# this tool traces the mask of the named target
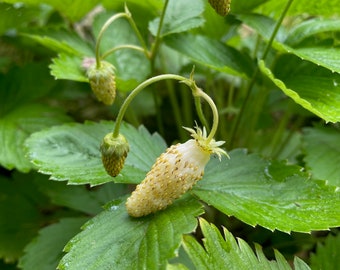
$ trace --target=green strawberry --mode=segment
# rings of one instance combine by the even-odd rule
[[[102,162],[105,169],[110,176],[116,177],[120,172],[124,165],[125,160],[129,151],[129,145],[127,141],[124,136],[120,134],[115,138],[112,133],[108,133],[104,138],[101,144],[100,149],[102,156]]]
[[[88,76],[92,91],[93,91],[99,101],[103,102],[104,104],[109,105],[113,104],[116,94],[115,71],[114,66],[110,63],[105,61],[101,61],[99,68],[95,63],[90,66],[87,71],[87,76]]]
[[[231,0],[209,0],[210,5],[214,8],[217,13],[222,16],[226,16],[229,12],[230,10],[230,6]]]

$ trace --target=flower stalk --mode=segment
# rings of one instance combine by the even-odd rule
[[[114,138],[119,135],[119,129],[125,113],[132,100],[145,88],[150,85],[154,83],[162,80],[171,79],[177,80],[189,86],[192,91],[192,93],[196,100],[203,98],[209,105],[212,111],[213,117],[213,122],[211,130],[207,138],[209,143],[214,137],[216,133],[218,126],[219,120],[218,111],[215,104],[211,98],[200,88],[196,84],[193,78],[194,70],[193,70],[190,75],[189,79],[185,77],[179,75],[173,74],[164,74],[153,77],[143,82],[134,89],[125,100],[120,109],[117,117],[113,133]],[[200,115],[200,119],[204,119],[206,125],[206,122],[204,116],[201,110],[198,110],[198,114]]]
[[[126,48],[144,52],[145,55],[149,58],[149,54],[148,49],[143,38],[136,25],[133,19],[131,14],[128,9],[126,5],[125,6],[125,12],[118,13],[109,18],[102,27],[98,35],[96,44],[95,48],[95,52],[96,64],[97,68],[101,68],[101,59],[105,58],[109,55],[118,50]],[[108,27],[115,21],[120,18],[126,18],[130,24],[138,39],[142,46],[142,47],[126,44],[128,45],[120,45],[108,51],[101,57],[100,56],[100,45],[104,34]]]

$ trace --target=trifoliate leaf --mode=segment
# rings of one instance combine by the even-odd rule
[[[197,220],[194,218],[202,213],[202,209],[196,199],[186,197],[184,200],[179,200],[165,210],[143,218],[132,218],[128,216],[124,205],[125,200],[115,201],[106,206],[106,210],[85,224],[82,232],[74,237],[65,247],[66,254],[61,261],[58,269],[62,270],[95,269],[165,269],[168,260],[176,255],[175,252],[180,245],[182,233],[191,233],[197,226]]]
[[[36,269],[34,270],[56,269],[57,266],[62,257],[62,251],[64,247],[71,238],[80,231],[80,227],[89,219],[84,217],[77,218],[67,218],[61,219],[58,223],[50,225],[44,228],[39,231],[39,235],[31,242],[26,246],[24,251],[25,255],[19,259],[19,265],[20,269],[27,270]]]
[[[183,32],[200,26],[204,23],[204,19],[200,16],[204,10],[204,3],[202,0],[190,1],[184,1],[170,0],[168,4],[167,9],[165,14],[161,31],[161,36],[169,35],[170,34]],[[160,18],[157,18],[149,23],[149,29],[151,33],[156,37],[158,29],[159,26]]]
[[[324,243],[323,244],[319,243],[318,244],[315,253],[311,253],[311,268],[314,269],[319,269],[336,270],[339,268],[340,254],[340,234],[334,236],[330,234],[326,239]]]
[[[264,61],[259,61],[259,66],[263,74],[265,75],[279,88],[289,97],[293,99],[295,102],[328,122],[336,122],[340,121],[340,75],[304,61],[300,61],[295,57],[287,55],[281,58],[275,69],[275,74],[265,65]],[[287,63],[294,64],[292,69],[289,70],[285,67],[288,67]]]
[[[114,126],[114,122],[103,122],[99,123],[87,122],[84,124],[77,124],[73,123],[60,126],[56,126],[33,134],[26,142],[28,149],[28,155],[32,163],[37,166],[40,172],[46,174],[50,174],[53,180],[61,181],[68,180],[68,184],[89,184],[93,186],[112,181],[130,183],[139,183],[145,176],[158,156],[163,152],[166,146],[162,138],[158,135],[152,135],[143,127],[136,129],[130,125],[123,124],[119,132],[125,136],[130,146],[130,151],[126,159],[124,167],[120,174],[114,178],[108,175],[105,170],[102,163],[100,150],[99,150],[101,142],[105,135],[113,130]]]
[[[221,162],[217,159],[213,159],[207,166],[204,178],[193,188],[193,192],[201,199],[226,214],[231,215],[252,226],[260,225],[271,230],[306,232],[313,230],[324,230],[340,225],[340,192],[335,190],[335,187],[325,185],[323,181],[312,180],[307,173],[303,172],[301,167],[287,164],[283,162],[267,161],[254,154],[247,155],[244,150],[235,150],[230,152],[230,160],[223,158]]]
[[[244,240],[240,239],[235,240],[232,234],[227,229],[223,228],[223,234],[222,236],[217,227],[201,218],[200,221],[200,227],[204,237],[203,242],[203,246],[193,237],[189,235],[184,235],[183,240],[184,248],[192,260],[198,270],[220,269],[239,270],[247,270],[250,268],[256,270],[292,270],[289,264],[279,252],[275,250],[275,261],[273,260],[269,261],[263,253],[262,249],[259,245],[255,245],[256,255],[249,245]],[[295,258],[294,264],[295,270],[310,269],[302,260]]]
[[[304,147],[305,153],[306,155],[304,159],[309,170],[314,178],[327,180],[329,184],[334,185],[340,187],[340,170],[339,166],[340,162],[340,150],[338,146],[340,141],[340,132],[337,130],[329,128],[309,128],[304,130],[304,137],[303,135]]]

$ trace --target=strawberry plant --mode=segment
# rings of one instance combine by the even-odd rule
[[[340,8],[337,1],[199,0],[97,1],[7,1],[0,1],[0,166],[0,269],[76,269],[337,269],[340,256],[340,169],[339,130],[340,112]]]

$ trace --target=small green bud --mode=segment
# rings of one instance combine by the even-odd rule
[[[129,151],[129,146],[128,142],[124,136],[120,134],[116,137],[113,136],[113,133],[108,133],[104,138],[101,144],[100,149],[102,156],[102,162],[105,169],[110,176],[116,177],[120,172],[124,165],[125,160]]]
[[[229,12],[230,10],[230,6],[231,0],[209,0],[210,5],[214,8],[217,13],[222,16],[226,16]]]
[[[97,67],[96,63],[93,63],[87,70],[87,76],[88,76],[92,91],[93,91],[99,101],[103,102],[104,104],[109,105],[113,104],[116,94],[115,71],[114,66],[110,63],[105,61],[101,61],[100,66],[101,67]]]

